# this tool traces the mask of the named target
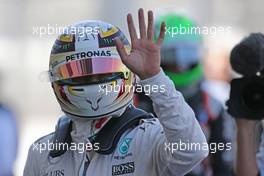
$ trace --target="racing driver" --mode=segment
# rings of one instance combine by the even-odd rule
[[[174,84],[164,73],[160,66],[160,49],[165,33],[165,23],[161,24],[159,36],[154,42],[153,11],[148,11],[148,23],[146,27],[143,9],[139,9],[138,14],[140,36],[137,35],[131,14],[126,15],[131,42],[131,47],[125,36],[116,26],[100,21],[84,21],[76,23],[70,26],[56,39],[51,52],[49,68],[49,73],[51,84],[59,104],[65,115],[59,119],[54,133],[49,134],[34,142],[30,148],[23,176],[111,176],[116,175],[157,176],[180,176],[186,174],[208,155],[208,146],[204,135],[196,119],[193,111],[185,101],[181,93],[176,90]],[[148,96],[152,99],[156,117],[133,106],[133,91],[135,86],[152,87]],[[85,144],[85,150],[80,150],[79,144]],[[45,150],[39,150],[45,146],[50,146]],[[187,147],[194,143],[196,147]],[[186,145],[181,150],[180,145]]]

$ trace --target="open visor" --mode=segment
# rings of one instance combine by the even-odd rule
[[[88,58],[69,62],[54,68],[53,70],[49,70],[49,78],[51,82],[64,80],[81,77],[84,76],[100,74],[118,73],[122,72],[125,76],[127,71],[129,71],[127,67],[122,63],[121,59],[117,58],[99,57],[95,57],[97,58]]]

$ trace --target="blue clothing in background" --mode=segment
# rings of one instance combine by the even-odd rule
[[[13,165],[16,158],[17,150],[17,129],[16,122],[14,116],[12,112],[6,108],[0,105],[0,176],[9,176],[13,175]]]

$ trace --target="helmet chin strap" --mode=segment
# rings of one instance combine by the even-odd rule
[[[111,118],[113,118],[121,116],[124,112],[127,107],[125,107],[117,111],[109,116],[104,116],[98,119],[91,119],[83,118],[66,113],[65,114],[72,119],[73,125],[73,130],[71,134],[73,138],[84,138],[86,139],[92,136],[93,136],[99,132]],[[131,106],[131,105],[132,104],[128,105]]]

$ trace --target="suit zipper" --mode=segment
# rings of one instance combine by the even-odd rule
[[[90,163],[90,161],[87,153],[86,152],[85,160],[84,167],[83,171],[82,176],[86,176],[86,173]]]

